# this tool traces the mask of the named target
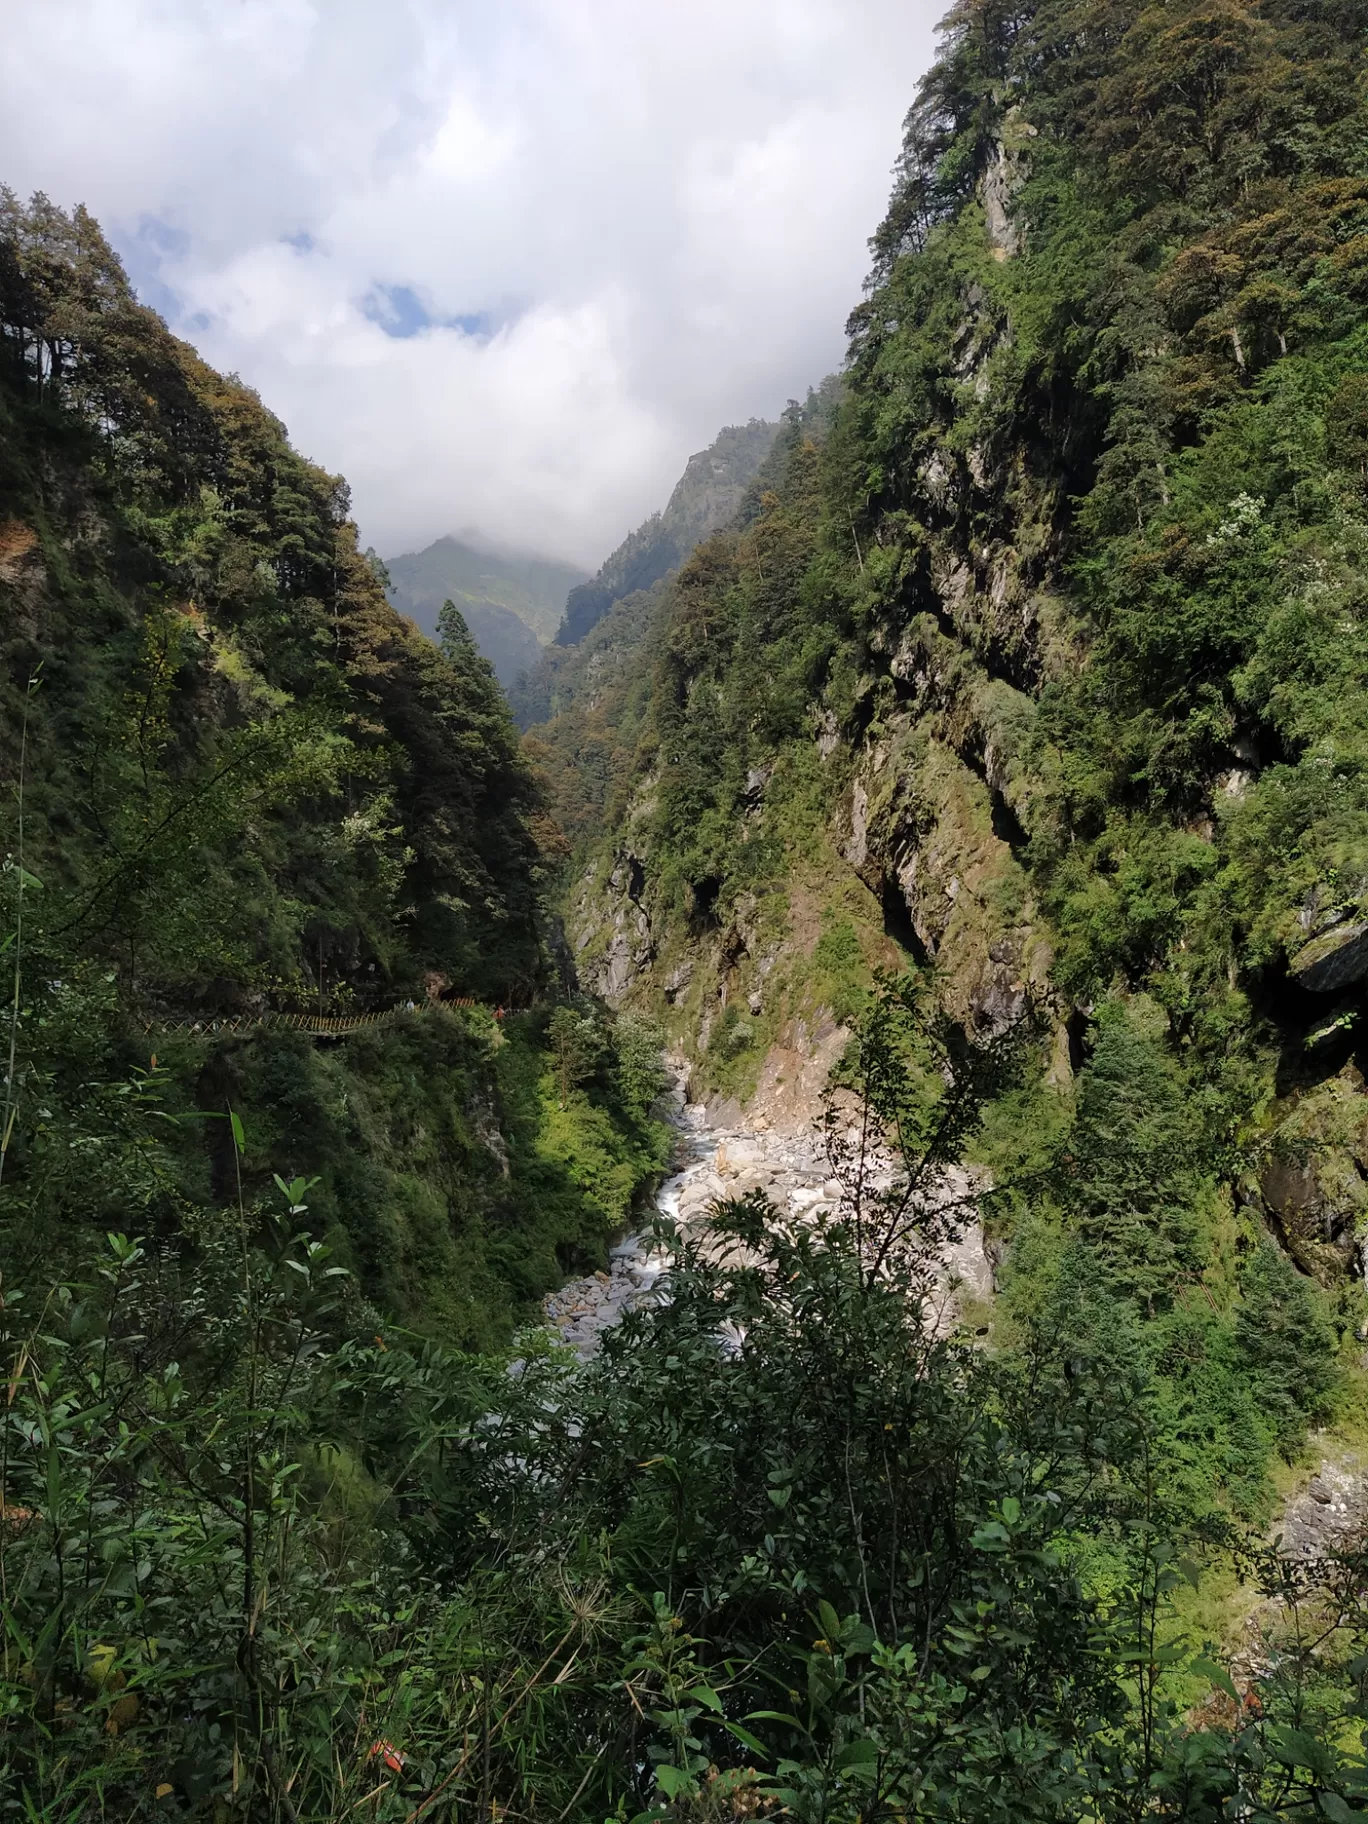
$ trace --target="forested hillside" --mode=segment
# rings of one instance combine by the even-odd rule
[[[232,1194],[239,1162],[250,1198],[277,1174],[314,1176],[313,1217],[379,1304],[457,1340],[492,1340],[517,1304],[600,1252],[657,1143],[629,1120],[594,1137],[547,1139],[538,1090],[537,1015],[504,1044],[491,1018],[495,1006],[530,1007],[548,980],[540,934],[542,812],[499,690],[458,615],[449,610],[440,649],[399,618],[356,545],[345,485],[295,454],[280,425],[244,385],[215,374],[135,299],[93,220],[5,195],[0,223],[0,571],[4,891],[10,976],[0,1209],[8,1270],[58,1269],[110,1226],[171,1236],[197,1227]],[[361,1019],[422,1007],[331,1045],[261,1024],[276,1015]],[[610,1193],[570,1181],[565,1148],[588,1144]],[[250,1138],[244,1161],[235,1161],[227,1120],[230,1105]],[[485,1003],[485,1013],[444,1012],[442,995]]]
[[[524,747],[454,605],[433,648],[394,614],[356,542],[340,484],[305,465],[252,393],[211,373],[135,301],[91,221],[6,197],[1,248],[7,1049],[0,1186],[0,1818],[310,1820],[891,1824],[1213,1824],[1368,1818],[1367,1104],[1362,1033],[1368,966],[1368,149],[1364,10],[1353,0],[962,0],[916,98],[843,375],[787,410],[717,533],[649,578],[600,573]],[[515,1318],[556,1272],[596,1261],[661,1149],[659,1028],[687,1054],[694,1091],[741,1103],[811,1052],[818,1027],[841,1042],[821,1114],[828,1179],[800,1214],[753,1190],[658,1227],[667,1273],[583,1361]],[[307,1011],[390,1010],[346,1041],[260,1026],[266,1012]],[[974,1302],[947,1293],[945,1255],[978,1222],[993,1284]],[[221,1014],[257,1025],[187,1033],[183,1021]],[[541,938],[556,901],[571,951]]]
[[[650,710],[660,640],[673,613],[675,564],[648,587],[634,587],[613,601],[593,626],[574,643],[546,653],[541,666],[512,695],[523,718],[535,713],[540,718],[525,726],[524,752],[545,788],[558,825],[575,845],[620,823],[628,791],[637,771],[637,750]],[[784,471],[794,407],[784,425],[756,427],[765,432],[748,446],[757,463],[745,484],[710,498],[714,511],[727,505],[726,523],[741,527],[753,521],[770,486]],[[805,423],[827,425],[840,383],[832,376],[801,410]],[[677,504],[703,459],[695,457],[671,500]],[[684,548],[685,557],[698,546],[707,520],[700,520],[697,533]],[[735,435],[724,431],[718,444]]]
[[[1192,1112],[1212,1195],[1235,1195],[1254,1234],[1268,1225],[1301,1269],[1340,1294],[1362,1269],[1356,1227],[1368,1201],[1358,1045],[1368,964],[1363,746],[1364,307],[1365,208],[1357,14],[1351,9],[1186,8],[1175,14],[1047,4],[1021,13],[969,7],[951,16],[946,49],[914,109],[868,296],[853,314],[845,394],[828,430],[792,412],[764,499],[684,566],[637,668],[645,683],[609,730],[627,730],[613,825],[577,890],[571,923],[585,977],[675,1008],[681,1033],[697,1036],[701,1077],[744,1091],[788,1019],[839,990],[837,957],[880,954],[880,931],[936,973],[943,1004],[972,1031],[996,1031],[1030,1005],[1051,1032],[1050,1082],[1084,1084],[1109,1043],[1137,1048]],[[1178,1219],[1169,1231],[1127,1238],[1126,1289],[1215,1271],[1214,1241]],[[1072,1090],[1041,1105],[1067,1126]]]
[[[652,1008],[692,1053],[695,1094],[768,1092],[825,1019],[861,1025],[875,967],[911,966],[971,1049],[1030,1032],[1030,1061],[969,1142],[1000,1292],[989,1332],[1002,1344],[1043,1324],[1138,1391],[1164,1487],[1197,1529],[1268,1516],[1282,1462],[1335,1413],[1353,1437],[1361,1411],[1368,1113],[1361,1048],[1368,963],[1368,792],[1363,775],[1365,540],[1365,185],[1361,15],[1352,8],[1043,6],[956,8],[938,61],[914,106],[835,412],[790,411],[759,498],[686,564],[621,653],[598,740],[612,767],[585,816],[566,923],[582,978],[618,1004]],[[545,739],[529,750],[561,804],[584,787]]]

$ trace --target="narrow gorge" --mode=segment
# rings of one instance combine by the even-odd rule
[[[251,386],[216,371],[146,304],[91,214],[0,190],[0,1735],[0,1824],[183,1818],[221,1824],[733,1824],[1218,1824],[1368,1817],[1368,14],[1359,0],[960,0],[915,95],[841,368],[765,419],[744,414],[688,459],[670,497],[597,565],[442,536],[386,566],[363,542],[346,482],[305,459]],[[420,358],[445,330],[503,361],[526,331],[481,314],[439,322],[406,284],[402,338]]]

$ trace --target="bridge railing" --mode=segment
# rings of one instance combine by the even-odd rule
[[[140,1022],[146,1032],[180,1032],[193,1035],[235,1034],[261,1030],[294,1030],[313,1036],[343,1036],[377,1025],[445,1008],[472,1008],[489,1004],[468,996],[418,1002],[410,1000],[387,1009],[351,1015],[335,1015],[268,1010],[262,1013],[177,1019],[160,1017]],[[497,1020],[502,1018],[503,1008],[493,1008]]]

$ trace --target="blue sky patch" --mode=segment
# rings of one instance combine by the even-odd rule
[[[460,329],[467,336],[487,339],[493,332],[493,318],[487,310],[476,313],[456,316],[446,320],[446,326]]]
[[[162,220],[154,215],[144,214],[140,219],[137,231],[137,240],[153,250],[158,259],[165,255],[184,255],[190,249],[191,237],[187,231]]]
[[[398,339],[408,338],[431,326],[432,319],[412,287],[379,284],[362,302],[363,313],[381,328],[385,334]]]
[[[457,329],[467,336],[486,340],[494,331],[494,319],[491,312],[485,311],[442,317],[433,316],[415,290],[407,285],[377,284],[362,301],[362,309],[366,317],[377,324],[387,336],[404,340],[432,327]]]
[[[184,310],[181,298],[163,279],[161,269],[165,258],[185,255],[191,246],[191,237],[187,232],[153,215],[143,214],[132,234],[113,232],[111,239],[140,301],[154,310],[169,322],[175,322]]]

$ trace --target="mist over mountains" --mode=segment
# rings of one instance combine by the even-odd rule
[[[613,552],[593,578],[573,591],[555,642],[564,647],[583,639],[616,601],[637,590],[647,588],[676,567],[703,538],[726,523],[738,509],[745,488],[768,453],[778,427],[774,422],[752,418],[746,425],[725,427],[706,450],[692,455],[663,512],[652,515]]]
[[[583,665],[586,641],[618,604],[651,590],[674,572],[701,543],[733,519],[771,450],[779,427],[775,422],[753,419],[743,426],[725,426],[707,449],[691,456],[663,511],[654,514],[625,539],[590,578],[570,592],[555,641],[509,692],[516,721],[525,730],[549,718],[559,680],[567,668],[576,673]]]
[[[574,566],[530,556],[495,555],[447,535],[416,553],[403,554],[387,561],[389,599],[396,609],[413,619],[427,633],[434,636],[442,603],[450,598],[462,612],[481,653],[489,661],[505,690],[539,660],[542,644],[551,638],[559,625],[568,593],[586,580],[585,573]]]
[[[746,425],[725,427],[707,448],[691,456],[664,509],[651,515],[610,554],[592,578],[574,566],[534,556],[495,554],[454,536],[444,536],[422,550],[386,560],[389,602],[435,638],[440,607],[450,598],[461,611],[478,648],[510,695],[523,726],[537,719],[565,650],[581,642],[618,600],[653,586],[676,569],[700,542],[730,520],[770,450],[778,427],[774,422],[752,419]]]

